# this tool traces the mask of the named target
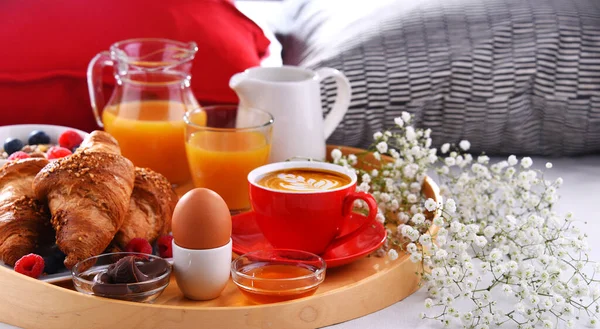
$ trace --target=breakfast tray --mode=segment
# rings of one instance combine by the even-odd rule
[[[219,298],[208,301],[192,301],[183,297],[173,276],[169,285],[153,304],[128,302],[85,295],[75,291],[70,280],[52,284],[24,276],[4,267],[0,267],[0,322],[26,328],[159,328],[314,328],[338,323],[360,317],[384,308],[401,300],[415,292],[419,287],[419,279],[416,274],[418,264],[412,263],[406,254],[402,254],[397,260],[391,261],[386,257],[369,256],[347,265],[327,270],[326,279],[313,296],[280,303],[256,305],[248,302],[231,280]],[[428,197],[439,199],[439,191],[436,184],[427,177],[423,184],[423,193]],[[341,148],[344,153],[362,151],[350,148]]]

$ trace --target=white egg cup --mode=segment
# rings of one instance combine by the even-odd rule
[[[172,245],[173,251],[173,264],[175,277],[179,288],[186,297],[193,300],[210,300],[218,297],[226,286],[229,280],[231,264],[232,250],[232,240],[230,239],[228,243],[220,247],[209,249],[189,249],[178,246],[173,239]]]

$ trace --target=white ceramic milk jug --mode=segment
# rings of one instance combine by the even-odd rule
[[[255,67],[234,75],[230,80],[230,86],[237,94],[240,99],[238,121],[243,118],[243,108],[257,108],[272,113],[274,121],[270,162],[277,162],[296,157],[305,157],[323,160],[326,154],[326,139],[331,135],[346,113],[351,99],[351,87],[346,77],[336,69],[328,68],[322,68],[315,71],[291,66],[281,67]],[[335,103],[324,120],[320,90],[320,82],[327,77],[334,77],[337,87],[337,95]]]

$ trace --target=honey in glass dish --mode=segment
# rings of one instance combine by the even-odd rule
[[[119,143],[122,154],[133,162],[135,166],[149,168],[162,174],[172,183],[179,184],[188,181],[190,177],[185,148],[183,117],[187,108],[183,103],[174,101],[156,100],[146,100],[119,103],[106,107],[103,112],[102,117],[106,131],[116,138]]]
[[[325,277],[325,263],[318,255],[292,250],[270,250],[253,252],[241,256],[232,263],[232,279],[244,296],[254,303],[271,303],[282,302],[313,295]]]

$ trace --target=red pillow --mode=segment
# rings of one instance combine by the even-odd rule
[[[0,37],[2,48],[0,55],[0,125],[27,123],[43,123],[70,126],[89,131],[97,128],[92,113],[87,90],[86,69],[89,62],[98,52],[108,49],[112,43],[130,38],[151,37],[166,38],[185,42],[196,41],[199,49],[192,67],[192,90],[200,103],[237,102],[236,94],[227,86],[230,76],[247,68],[259,65],[261,57],[266,53],[269,42],[259,27],[237,10],[233,4],[226,0],[106,0],[98,1],[66,0],[61,1],[47,0],[1,0],[0,5]]]

